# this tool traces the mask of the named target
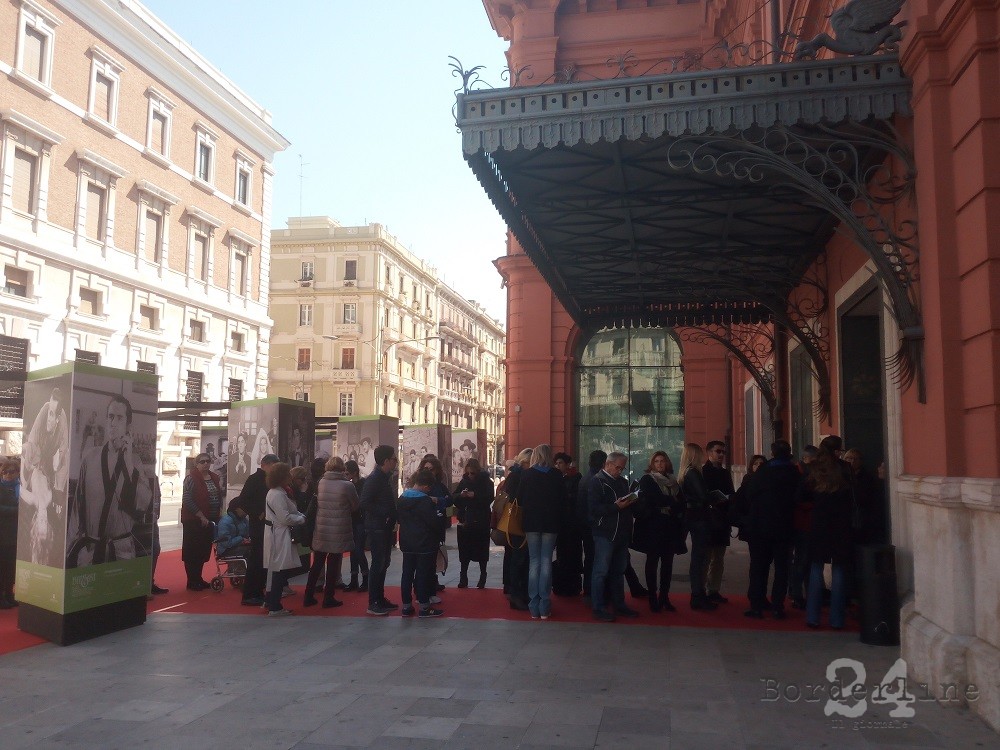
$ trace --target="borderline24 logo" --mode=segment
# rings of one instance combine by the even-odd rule
[[[915,683],[918,693],[911,692],[907,662],[899,657],[875,685],[867,684],[868,673],[862,661],[850,658],[838,658],[827,664],[825,675],[826,683],[800,685],[793,682],[782,682],[773,678],[761,678],[764,688],[763,702],[798,702],[817,703],[824,700],[824,716],[856,719],[864,716],[871,706],[893,706],[887,715],[892,719],[909,719],[915,716],[914,704],[918,702],[944,702],[956,703],[973,702],[979,699],[979,689],[974,685],[941,684],[939,694],[935,695],[927,683]],[[902,722],[886,722],[884,726],[855,728],[902,728],[907,725]],[[833,729],[845,728],[842,721],[835,719]],[[841,675],[842,670],[848,670],[850,679],[846,679]]]

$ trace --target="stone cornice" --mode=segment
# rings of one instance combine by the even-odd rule
[[[888,119],[897,114],[910,115],[910,83],[903,75],[896,57],[883,55],[863,58],[810,61],[732,69],[508,89],[477,90],[458,96],[459,121],[465,154],[518,149],[610,141],[717,132],[783,123],[838,123],[845,120]]]

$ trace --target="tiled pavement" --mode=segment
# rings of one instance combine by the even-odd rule
[[[825,715],[826,693],[810,694],[816,684],[827,688],[826,667],[834,658],[855,658],[867,669],[866,685],[874,685],[898,657],[898,649],[865,646],[853,635],[838,633],[776,633],[530,621],[298,618],[156,614],[143,626],[62,649],[48,644],[0,657],[0,748],[178,748],[182,750],[380,748],[616,748],[677,750],[841,748],[997,748],[1000,738],[969,712],[917,700],[912,718],[890,719],[891,706],[868,704],[864,714],[854,719]],[[780,682],[777,701],[767,692],[768,680]]]

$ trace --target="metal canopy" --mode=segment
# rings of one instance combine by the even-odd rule
[[[876,128],[857,140],[848,126],[854,123],[876,123],[908,111],[908,84],[892,56],[881,56],[527,88],[468,91],[460,95],[457,112],[467,160],[524,249],[577,322],[590,328],[626,320],[663,325],[722,323],[770,317],[785,301],[840,222],[822,192],[842,193],[842,174],[857,176],[885,159]],[[810,167],[815,159],[824,162],[818,171]]]

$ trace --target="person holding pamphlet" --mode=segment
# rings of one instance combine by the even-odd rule
[[[604,467],[588,481],[588,498],[595,553],[592,575],[591,593],[593,617],[601,622],[614,622],[615,614],[628,617],[636,617],[640,614],[626,605],[624,590],[624,574],[627,563],[633,523],[632,507],[638,498],[637,493],[628,491],[628,483],[622,475],[628,458],[620,452],[612,452],[608,457]],[[607,611],[605,597],[606,591],[610,593],[614,613]]]

